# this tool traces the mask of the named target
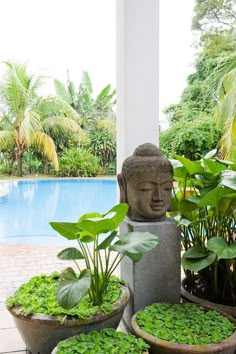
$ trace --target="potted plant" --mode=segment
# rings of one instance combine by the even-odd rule
[[[33,277],[29,282],[23,285],[11,296],[7,300],[7,306],[29,350],[33,353],[49,354],[59,341],[79,333],[107,327],[117,327],[129,298],[129,289],[122,285],[120,279],[114,278],[113,273],[124,256],[128,256],[135,262],[140,260],[143,253],[150,250],[158,244],[158,237],[149,233],[135,232],[119,235],[117,230],[127,213],[128,209],[128,204],[118,204],[109,210],[106,214],[92,213],[82,215],[77,222],[50,222],[51,226],[60,234],[69,240],[78,240],[78,248],[70,247],[59,252],[58,257],[64,260],[72,260],[76,266],[76,271],[69,267],[59,276],[57,273]],[[85,269],[80,265],[85,262]]]
[[[217,151],[212,151],[199,161],[191,161],[178,155],[173,161],[174,171],[174,179],[178,185],[174,190],[173,202],[172,206],[181,231],[183,251],[182,260],[182,265],[185,271],[186,278],[183,282],[182,292],[182,296],[189,301],[200,303],[212,306],[216,303],[223,304],[222,309],[236,316],[235,306],[236,304],[236,243],[235,239],[236,221],[235,217],[236,213],[235,207],[236,203],[236,164],[232,162],[219,160],[214,156]],[[202,302],[201,298],[206,300],[211,302]]]
[[[175,304],[165,303],[157,303],[149,306],[135,314],[132,318],[131,323],[135,334],[145,340],[150,346],[150,354],[183,354],[187,353],[196,354],[212,354],[216,353],[231,354],[235,353],[236,343],[236,320],[228,315],[199,305],[188,303]]]
[[[130,354],[128,353],[141,354],[148,354],[149,345],[141,338],[138,338],[133,335],[129,335],[125,333],[116,330],[112,328],[107,328],[100,331],[92,331],[86,334],[81,334],[60,342],[57,346],[53,351],[52,354],[68,354],[68,350],[71,354],[74,353],[91,353],[107,354],[116,353],[123,353]]]

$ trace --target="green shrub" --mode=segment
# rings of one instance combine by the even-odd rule
[[[207,152],[216,148],[221,138],[222,132],[219,128],[217,129],[215,125],[214,118],[207,115],[202,115],[198,118],[193,121],[180,121],[174,124],[168,129],[160,133],[160,147],[164,154],[168,157],[173,157],[175,154],[183,156],[182,155],[192,160],[196,160],[205,155]]]
[[[114,164],[116,160],[116,141],[114,136],[111,132],[104,128],[102,128],[98,125],[91,131],[90,136],[90,146],[93,153],[93,154],[99,158],[101,167],[104,174],[108,173],[108,171],[107,171],[112,163]]]
[[[34,151],[30,151],[30,150],[24,153],[22,161],[22,165],[23,175],[27,175],[43,173],[44,172],[42,158],[40,159]]]
[[[59,164],[60,168],[58,174],[60,176],[65,177],[93,177],[97,175],[99,171],[99,161],[97,157],[92,154],[89,150],[83,149],[71,148],[73,149],[67,149],[60,155],[59,160]]]
[[[12,159],[2,156],[0,160],[0,174],[13,175],[16,173],[16,162]]]

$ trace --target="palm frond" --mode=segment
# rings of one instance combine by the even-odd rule
[[[84,87],[89,94],[91,95],[93,92],[93,90],[91,80],[88,72],[87,71],[83,71],[82,76],[82,85],[84,85]]]
[[[42,119],[43,120],[51,116],[62,116],[70,118],[78,122],[80,121],[80,117],[78,113],[66,102],[61,99],[60,97],[54,96],[49,96],[47,97],[41,97],[38,102],[36,107],[35,108],[40,115]]]
[[[41,132],[35,132],[31,140],[31,145],[39,152],[50,161],[52,162],[56,171],[60,170],[59,169],[58,157],[57,156],[55,145],[51,137],[46,134],[47,133]]]
[[[19,133],[24,140],[27,144],[30,144],[31,139],[33,135],[36,131],[38,131],[42,130],[42,125],[40,119],[40,117],[36,112],[32,111],[26,111],[24,115],[24,118],[20,126]]]
[[[10,112],[14,113],[18,119],[21,119],[24,111],[27,106],[27,92],[26,85],[27,79],[26,66],[24,63],[23,65],[15,63],[5,62],[7,68],[2,85],[1,92],[5,101],[9,108]]]
[[[64,84],[58,80],[55,79],[54,81],[54,85],[56,92],[57,95],[63,100],[69,104],[73,103],[72,102],[71,96]]]
[[[235,160],[236,156],[235,154],[236,152],[236,117],[235,115],[235,119],[231,121],[227,121],[225,126],[224,133],[220,142],[220,151],[224,159]]]
[[[80,134],[82,131],[82,129],[73,119],[67,118],[63,116],[52,116],[43,120],[42,123],[43,130],[48,134],[52,133],[55,135],[57,135],[61,133],[76,133]]]

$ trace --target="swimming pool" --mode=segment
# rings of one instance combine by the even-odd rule
[[[0,199],[0,242],[51,245],[68,245],[69,241],[56,234],[49,224],[49,221],[67,221],[76,222],[81,215],[88,212],[95,211],[103,213],[117,203],[117,187],[116,180],[100,179],[47,179],[43,180],[23,180],[5,181],[0,183],[0,190],[3,196]]]

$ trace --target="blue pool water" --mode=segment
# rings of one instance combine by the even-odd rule
[[[68,245],[68,241],[54,231],[49,224],[49,221],[65,221],[76,222],[82,214],[95,211],[104,213],[117,203],[117,186],[115,180],[95,179],[51,179],[47,180],[4,181],[0,183],[0,190],[1,194],[7,193],[7,195],[0,198],[0,242],[48,245]]]

